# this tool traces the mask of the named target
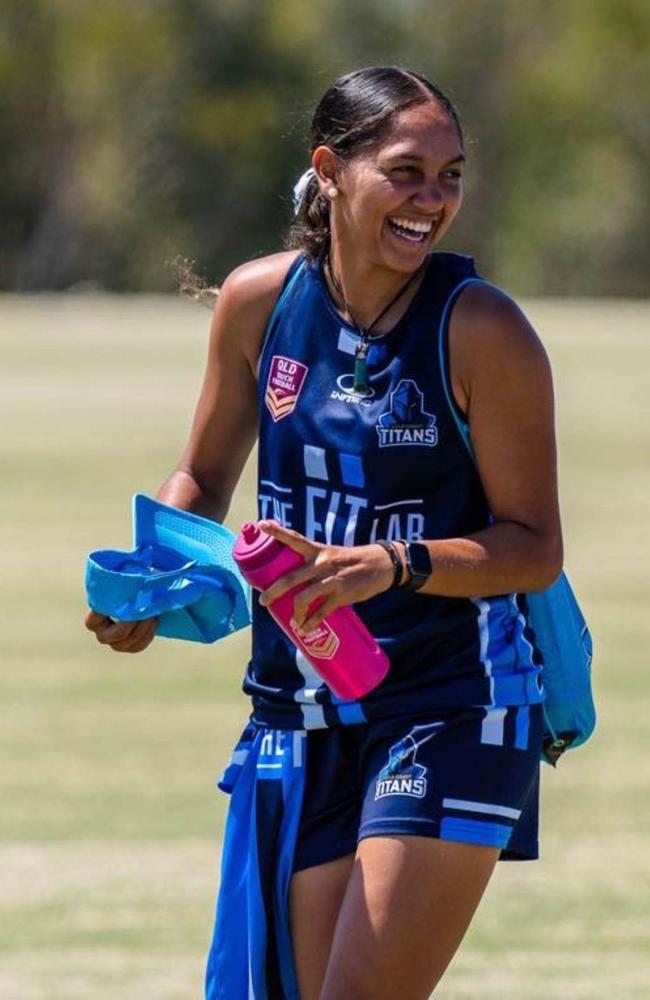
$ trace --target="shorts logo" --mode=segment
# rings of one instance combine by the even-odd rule
[[[366,406],[371,405],[371,399],[375,394],[375,390],[369,386],[363,391],[359,392],[354,390],[354,375],[351,373],[340,375],[336,380],[337,388],[332,390],[330,398],[345,403]]]
[[[423,404],[423,394],[413,379],[402,379],[390,396],[390,409],[379,416],[376,426],[380,447],[386,447],[403,445],[436,446],[438,442],[438,432],[435,415],[425,412]]]
[[[275,423],[289,414],[295,409],[308,369],[306,366],[290,358],[275,355],[272,359],[265,394],[265,403]]]
[[[426,767],[417,763],[415,759],[418,749],[436,735],[443,723],[436,722],[428,725],[415,726],[407,736],[390,747],[388,764],[379,772],[376,782],[375,800],[391,795],[405,795],[423,799],[427,790]]]

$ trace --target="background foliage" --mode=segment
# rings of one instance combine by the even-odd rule
[[[307,163],[304,136],[311,106],[332,79],[353,67],[382,62],[402,62],[426,73],[457,100],[469,134],[470,163],[468,199],[449,245],[474,254],[485,273],[518,294],[647,295],[650,233],[650,119],[646,111],[650,80],[650,6],[646,0],[407,0],[331,0],[317,4],[287,0],[4,0],[0,15],[0,288],[30,291],[88,286],[112,290],[170,290],[164,260],[178,253],[193,256],[210,279],[220,279],[238,261],[277,248],[289,221],[291,185]]]

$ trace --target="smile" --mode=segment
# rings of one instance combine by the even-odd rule
[[[401,217],[389,217],[387,221],[390,229],[394,234],[408,242],[419,244],[424,243],[428,238],[433,228],[433,223],[431,220],[418,222]]]

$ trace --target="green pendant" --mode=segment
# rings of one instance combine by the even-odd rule
[[[365,393],[368,389],[367,363],[366,365],[368,346],[362,339],[357,347],[355,354],[353,392],[358,393]]]

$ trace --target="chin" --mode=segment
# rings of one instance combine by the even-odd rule
[[[422,264],[432,249],[432,243],[424,246],[411,249],[407,249],[407,252],[401,253],[392,250],[388,253],[385,248],[381,258],[383,265],[393,271],[408,274],[417,270]]]

